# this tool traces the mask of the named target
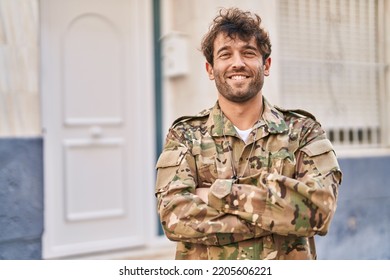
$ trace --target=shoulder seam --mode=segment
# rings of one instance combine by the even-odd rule
[[[196,119],[205,117],[209,115],[210,111],[211,110],[205,110],[203,111],[197,115],[189,116],[183,116],[178,118],[172,123],[171,127],[175,127],[178,124],[184,121],[192,119]]]
[[[173,122],[171,126],[174,127],[181,122],[185,121],[186,120],[193,119],[191,118],[196,118],[196,116],[183,116],[178,118],[174,121]]]
[[[315,116],[309,112],[301,109],[285,109],[277,106],[273,106],[278,110],[279,110],[283,112],[288,112],[313,119],[315,121],[317,121]]]

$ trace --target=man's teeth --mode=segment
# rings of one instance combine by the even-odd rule
[[[234,76],[232,76],[231,79],[236,80],[242,80],[246,78],[246,76],[236,75]]]

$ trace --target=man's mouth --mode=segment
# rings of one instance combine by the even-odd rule
[[[249,78],[249,76],[243,75],[233,75],[229,76],[229,79],[234,80],[243,80]]]

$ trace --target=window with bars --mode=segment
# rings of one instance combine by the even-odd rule
[[[281,90],[281,104],[287,108],[301,108],[309,111],[314,114],[326,130],[331,141],[336,145],[341,145],[347,147],[380,147],[382,142],[381,109],[381,103],[384,93],[385,66],[379,38],[382,30],[381,21],[384,15],[383,0],[328,0],[322,1],[300,0],[278,0],[278,22],[279,36],[278,40]]]

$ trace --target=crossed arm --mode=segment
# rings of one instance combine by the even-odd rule
[[[337,191],[341,176],[333,151],[328,149],[318,152],[318,145],[314,144],[313,149],[308,148],[299,152],[297,166],[296,178],[287,177],[263,168],[257,175],[241,179],[237,182],[222,182],[217,179],[210,188],[197,188],[195,160],[188,148],[175,139],[171,139],[159,159],[156,192],[158,203],[158,209],[163,227],[168,238],[172,240],[199,243],[207,245],[221,245],[267,235],[273,233],[283,235],[292,234],[300,236],[312,236],[316,234],[322,235],[326,233],[336,208]]]

